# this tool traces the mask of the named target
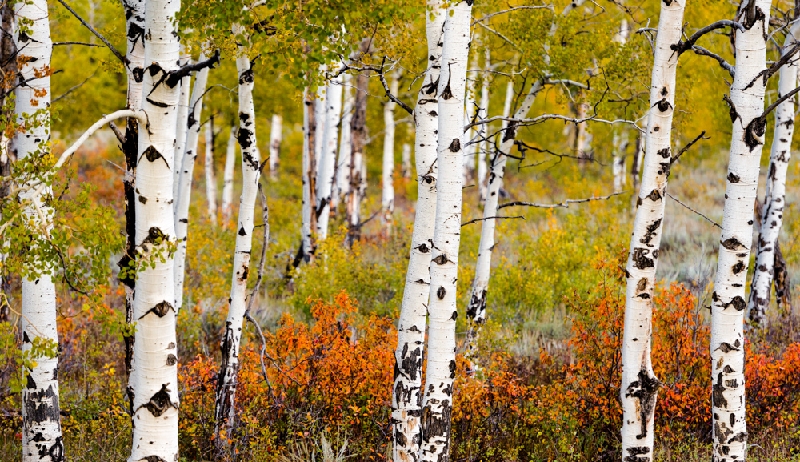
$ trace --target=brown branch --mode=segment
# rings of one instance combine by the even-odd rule
[[[682,202],[669,193],[666,193],[666,195],[679,204],[685,208],[696,214],[700,216],[715,226],[721,229],[723,228],[719,224],[712,220],[707,216],[692,208],[686,204]]]
[[[671,49],[681,54],[693,48],[695,44],[702,36],[715,30],[728,27],[735,28],[743,32],[744,28],[740,23],[729,20],[721,20],[704,27],[698,30],[685,41],[682,40],[677,43],[670,46]]]
[[[628,191],[622,191],[605,196],[594,196],[589,198],[577,199],[568,199],[562,202],[551,204],[535,203],[520,201],[518,201],[502,204],[498,206],[498,210],[504,208],[509,207],[522,206],[540,208],[567,208],[570,204],[583,203],[593,201],[606,200],[625,193]]]
[[[470,220],[461,224],[461,227],[478,222],[495,219],[521,219],[525,220],[524,216],[519,215],[517,216],[493,216],[489,217],[477,218]]]
[[[671,165],[678,161],[680,157],[692,147],[696,143],[701,139],[710,139],[710,137],[705,137],[706,131],[702,131],[702,133],[700,134],[680,150],[679,150],[677,154],[670,159],[670,165]]]
[[[73,9],[63,0],[58,0],[63,6],[91,32],[104,43],[109,50],[126,66],[129,64],[129,60],[119,51],[101,34],[76,13],[78,12]]]
[[[717,61],[724,70],[728,71],[732,78],[735,76],[734,68],[721,57],[718,55],[700,46],[692,46],[692,50],[695,54],[709,57]]]

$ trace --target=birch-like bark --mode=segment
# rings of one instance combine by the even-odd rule
[[[717,271],[712,298],[711,340],[710,344],[712,364],[713,461],[745,460],[747,443],[745,400],[744,312],[747,306],[745,289],[753,232],[753,214],[757,193],[760,162],[767,119],[761,115],[764,109],[765,80],[761,77],[766,68],[766,31],[769,23],[771,0],[744,0],[741,4],[736,19],[745,29],[736,31],[734,39],[736,61],[734,81],[730,88],[731,117],[733,125]]]
[[[466,313],[468,329],[466,341],[466,350],[470,361],[474,361],[480,328],[485,322],[487,297],[491,271],[491,258],[495,243],[494,239],[496,220],[492,218],[497,216],[497,210],[500,191],[502,187],[507,157],[514,145],[516,130],[503,121],[503,137],[499,148],[492,158],[491,172],[488,181],[488,193],[484,206],[484,210],[477,262],[470,298]],[[534,83],[513,118],[518,119],[525,118],[533,104],[537,95],[543,86],[541,80]],[[508,119],[514,94],[513,81],[508,81],[503,115]]]
[[[236,150],[236,127],[231,125],[226,151],[226,158],[223,175],[223,185],[221,203],[222,215],[225,226],[229,225],[232,214],[232,207],[234,180],[235,150]]]
[[[411,157],[411,145],[408,143],[403,143],[402,148],[401,160],[402,166],[402,177],[405,179],[410,179],[412,174]]]
[[[773,279],[775,274],[776,249],[782,223],[785,201],[787,171],[791,153],[791,143],[793,136],[796,95],[777,106],[775,110],[775,125],[768,172],[765,197],[757,248],[756,263],[753,276],[748,307],[749,317],[752,322],[761,327],[767,326],[766,312],[769,304]],[[798,65],[796,60],[792,59],[781,67],[779,72],[778,95],[785,95],[797,86]],[[786,37],[782,52],[786,53],[796,44],[800,35],[800,22],[795,22]]]
[[[398,342],[395,354],[395,374],[392,396],[393,462],[416,462],[419,458],[421,435],[420,421],[422,402],[422,362],[424,349],[427,307],[430,291],[430,267],[436,215],[438,169],[436,164],[438,140],[438,85],[441,68],[442,36],[446,15],[441,0],[427,0],[426,29],[428,65],[422,86],[419,91],[414,112],[415,132],[415,159],[418,178],[418,196],[413,227],[410,252],[398,326]]]
[[[280,150],[282,141],[282,116],[278,114],[273,114],[271,121],[269,153],[270,179],[277,180],[278,174]]]
[[[313,246],[312,233],[315,228],[315,216],[314,212],[315,196],[314,178],[316,178],[314,157],[316,127],[313,95],[306,87],[304,91],[303,110],[303,139],[302,162],[302,232],[301,251],[304,261],[309,262],[313,253]]]
[[[615,130],[613,136],[613,151],[614,149],[613,164],[614,192],[618,193],[622,191],[626,184],[626,157],[625,153],[628,143],[627,131],[621,130]]]
[[[136,225],[137,257],[143,259],[153,258],[154,264],[139,268],[134,296],[133,317],[136,326],[132,365],[128,391],[133,411],[132,419],[133,435],[129,462],[158,460],[173,461],[178,460],[178,387],[174,258],[171,249],[176,243],[172,191],[175,137],[180,88],[163,75],[179,68],[179,40],[174,19],[180,8],[180,0],[147,0],[145,8],[145,62],[147,66],[144,73],[141,105],[149,123],[139,131],[136,189]]]
[[[478,136],[481,143],[476,144],[477,170],[477,175],[476,180],[479,188],[480,202],[485,201],[488,187],[487,182],[487,161],[489,144],[486,138],[487,128],[487,124],[482,124],[477,127]],[[481,101],[477,111],[477,117],[479,120],[487,117],[490,98],[489,88],[490,84],[490,75],[489,71],[491,67],[490,62],[490,50],[487,46],[485,50],[485,56],[484,71],[482,76],[481,95]]]
[[[242,192],[240,202],[229,309],[226,324],[225,336],[221,344],[222,358],[216,396],[216,424],[218,428],[225,424],[229,437],[235,422],[235,397],[239,364],[238,357],[244,318],[247,306],[247,281],[249,270],[254,224],[255,207],[260,177],[260,156],[256,141],[255,126],[255,114],[253,98],[254,77],[250,58],[240,49],[236,62],[239,79],[238,90],[240,123],[237,135],[242,155]],[[241,35],[243,31],[234,29],[234,35]]]
[[[622,352],[622,378],[620,394],[623,412],[622,434],[622,457],[644,462],[653,460],[654,425],[654,409],[660,383],[654,374],[650,356],[651,342],[653,299],[659,248],[662,236],[667,182],[671,157],[671,136],[676,86],[676,74],[679,55],[669,47],[680,42],[686,0],[676,0],[671,2],[662,2],[658,27],[650,89],[650,98],[644,156],[642,167],[642,185],[639,192],[626,270],[627,283]]]
[[[349,195],[352,153],[351,127],[355,100],[353,88],[352,76],[345,73],[342,77],[342,81],[344,100],[342,114],[337,166],[337,194],[332,197],[332,207],[337,208],[342,198],[346,198]]]
[[[394,154],[395,128],[395,123],[394,112],[396,104],[391,101],[387,101],[384,106],[384,140],[382,164],[382,220],[385,236],[390,236],[393,222],[394,202],[395,191],[394,190],[394,166],[395,158]],[[393,95],[397,95],[399,83],[397,74],[393,73],[390,80],[390,90]]]
[[[142,91],[142,82],[144,70],[144,44],[145,2],[136,0],[122,0],[126,21],[126,57],[129,63],[126,67],[127,75],[127,109],[136,110],[141,109]],[[125,141],[121,144],[126,163],[126,170],[123,182],[125,198],[125,208],[126,250],[118,266],[129,269],[136,256],[136,240],[135,235],[136,227],[135,202],[136,198],[135,189],[136,168],[138,161],[138,121],[134,118],[128,118],[126,125]],[[133,321],[133,301],[135,285],[135,278],[126,271],[124,277],[120,279],[125,288],[126,300],[126,322],[130,325]],[[125,350],[126,379],[129,377],[133,355],[134,335],[129,332],[124,334]],[[134,409],[129,409],[130,414]]]
[[[471,121],[477,117],[475,98],[475,83],[478,77],[479,59],[476,51],[473,60],[471,70],[466,84],[465,103],[465,116],[466,120]],[[477,144],[469,144],[463,151],[463,157],[462,155],[464,174],[464,185],[468,184],[475,179],[475,157],[478,148]],[[465,141],[469,142],[473,139],[478,129],[471,127],[466,130]]]
[[[17,121],[25,130],[16,135],[14,146],[17,160],[49,157],[50,122],[50,83],[52,46],[47,2],[42,0],[14,3],[15,24],[14,39],[19,55],[19,81],[26,83],[17,87],[15,109]],[[51,357],[42,354],[29,358],[36,364],[23,370],[25,380],[22,392],[22,462],[60,462],[65,460],[59,406],[58,353]],[[56,350],[58,341],[55,285],[52,278],[53,265],[35,256],[29,256],[28,264],[42,274],[25,275],[22,280],[21,332],[23,354],[30,351],[35,340],[40,339]],[[45,201],[50,192],[32,188],[20,195],[25,204],[26,218],[43,233],[48,235],[52,227],[53,210]],[[35,255],[37,249],[31,248],[30,253]]]
[[[180,176],[182,169],[183,154],[186,144],[188,125],[187,123],[188,119],[191,90],[191,77],[187,76],[181,79],[180,88],[179,104],[177,114],[177,129],[175,141],[175,158],[173,192],[173,196],[177,197],[179,192]],[[188,64],[189,60],[187,56],[180,61],[183,65]]]
[[[458,256],[460,238],[463,178],[460,170],[464,153],[464,104],[467,64],[469,54],[472,1],[466,0],[453,4],[448,10],[448,18],[444,26],[441,72],[439,81],[437,165],[439,170],[435,226],[430,274],[429,316],[425,404],[422,412],[421,431],[421,461],[432,461],[448,460],[451,430],[451,415],[455,369],[455,330],[457,315],[456,302],[457,298]]]
[[[314,144],[315,163],[318,167],[317,172],[319,176],[319,166],[321,166],[321,162],[323,147],[324,132],[326,127],[326,116],[328,104],[326,100],[327,94],[327,85],[321,83],[317,89],[314,104],[315,131],[314,136],[318,142]],[[326,66],[321,66],[320,73],[325,76]],[[317,187],[321,179],[317,175],[316,181]]]
[[[354,108],[351,126],[352,159],[350,165],[350,178],[349,195],[347,199],[347,215],[349,228],[348,239],[348,245],[359,238],[360,232],[360,206],[366,181],[364,149],[366,142],[366,107],[368,87],[368,75],[363,72],[357,75]],[[362,51],[367,47],[362,43]]]
[[[214,169],[214,132],[213,115],[205,125],[205,154],[204,163],[205,185],[207,208],[207,215],[212,224],[216,227],[217,221],[217,205],[216,200],[217,192],[216,177]]]
[[[331,212],[331,199],[335,172],[336,158],[336,152],[338,144],[338,126],[341,115],[342,92],[341,77],[337,77],[328,82],[325,100],[326,104],[323,135],[321,145],[321,154],[317,180],[317,200],[316,204],[317,224],[317,238],[324,241],[327,237]]]
[[[190,100],[189,111],[187,119],[187,137],[185,151],[175,155],[182,155],[183,159],[181,166],[180,182],[178,190],[178,195],[175,199],[175,217],[174,222],[177,244],[177,249],[175,253],[174,278],[174,305],[177,313],[182,306],[185,275],[186,245],[193,176],[201,125],[199,123],[203,105],[203,96],[206,90],[209,68],[204,68],[197,73]],[[201,53],[199,58],[200,62],[206,59],[205,55]]]

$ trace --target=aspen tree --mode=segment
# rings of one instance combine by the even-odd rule
[[[277,180],[278,174],[280,149],[282,141],[282,116],[279,114],[273,114],[271,121],[269,153],[270,178],[273,180]]]
[[[622,191],[626,183],[626,152],[628,144],[628,135],[625,130],[615,129],[613,135],[613,158],[612,163],[614,182],[614,192],[618,193]],[[624,45],[627,40],[629,33],[627,21],[623,20],[618,34],[614,37],[614,41]]]
[[[180,182],[180,175],[182,170],[183,154],[186,144],[187,137],[189,108],[191,93],[191,76],[186,76],[181,80],[179,102],[177,116],[177,129],[175,143],[175,151],[176,153],[174,171],[173,196],[177,198]],[[190,60],[185,56],[181,63],[186,63]]]
[[[237,140],[236,139],[236,127],[231,125],[226,151],[226,157],[223,176],[223,186],[221,202],[221,206],[224,223],[227,226],[230,222],[232,214],[232,207],[234,180],[234,175],[235,153]]]
[[[411,145],[408,143],[403,143],[402,148],[401,156],[402,172],[402,177],[405,179],[410,179],[412,174],[411,157]]]
[[[321,240],[326,240],[329,227],[331,204],[331,197],[333,193],[333,186],[336,162],[336,151],[338,144],[338,126],[341,115],[342,94],[341,77],[335,77],[328,82],[325,94],[324,128],[322,132],[322,140],[320,144],[320,160],[317,178],[317,203],[316,207],[317,221],[317,237]]]
[[[393,453],[393,462],[411,462],[419,460],[421,437],[420,419],[422,404],[422,362],[424,350],[427,307],[430,291],[430,267],[436,215],[438,170],[436,165],[438,141],[438,86],[441,69],[442,35],[446,14],[441,0],[427,0],[426,27],[428,65],[414,111],[415,135],[415,161],[419,188],[412,234],[409,259],[398,325],[398,342],[395,354],[395,375],[392,395]]]
[[[183,297],[183,288],[185,277],[186,243],[188,231],[188,222],[194,169],[201,125],[200,121],[203,105],[203,96],[206,90],[209,68],[204,68],[197,73],[191,95],[187,121],[187,138],[184,152],[175,155],[182,155],[183,159],[181,166],[180,182],[178,190],[178,195],[175,199],[175,215],[174,224],[176,233],[177,249],[175,254],[174,277],[174,300],[176,311],[182,307]],[[203,61],[207,58],[202,52],[198,61]]]
[[[222,358],[217,387],[216,402],[216,424],[219,429],[225,422],[229,438],[235,422],[235,397],[239,364],[239,351],[244,319],[247,307],[247,282],[249,271],[254,225],[255,207],[261,170],[260,155],[257,145],[255,129],[255,112],[253,98],[254,76],[251,62],[245,46],[240,44],[236,61],[238,77],[239,123],[237,135],[242,155],[242,192],[240,201],[229,308],[225,326],[225,334],[221,344]],[[235,24],[233,29],[236,36],[244,36],[244,29],[240,26]]]
[[[204,163],[205,187],[207,206],[207,215],[212,224],[216,226],[217,222],[217,207],[216,198],[217,194],[216,177],[214,169],[214,132],[213,115],[205,125],[205,154]]]
[[[627,284],[622,351],[622,378],[620,396],[623,412],[622,430],[622,457],[636,458],[643,462],[653,460],[654,424],[655,401],[660,383],[654,374],[650,356],[654,286],[659,250],[663,227],[668,171],[663,164],[671,161],[671,135],[676,86],[676,72],[679,53],[670,48],[680,42],[686,0],[677,0],[670,2],[662,2],[658,26],[650,88],[650,99],[645,142],[645,152],[642,167],[642,177],[626,269]]]
[[[461,1],[448,8],[448,17],[444,27],[440,77],[439,81],[437,162],[439,171],[435,226],[431,257],[430,275],[429,314],[425,404],[422,411],[421,428],[422,438],[420,460],[425,461],[447,460],[451,433],[451,415],[455,369],[455,326],[457,317],[456,302],[456,283],[458,275],[458,254],[460,238],[463,178],[460,170],[464,153],[464,101],[466,86],[467,59],[469,54],[472,1]]]
[[[314,212],[315,196],[315,151],[316,125],[313,95],[307,87],[304,91],[303,104],[303,137],[302,160],[302,204],[301,253],[306,262],[310,261],[313,251],[312,233],[316,226],[316,216]]]
[[[480,202],[485,201],[487,192],[487,162],[489,142],[486,138],[487,128],[486,124],[480,124],[477,131],[479,143],[476,144],[477,170],[477,175],[476,180],[479,190]],[[489,71],[491,67],[490,62],[490,49],[486,46],[485,51],[484,73],[482,73],[480,106],[477,109],[477,120],[487,118],[490,96],[489,88],[491,79]]]
[[[747,436],[745,401],[744,311],[747,306],[745,288],[753,230],[752,221],[754,204],[757,196],[759,168],[766,124],[764,109],[765,80],[761,75],[766,69],[766,31],[769,23],[771,0],[744,0],[738,10],[736,20],[744,29],[735,32],[734,39],[736,62],[734,80],[730,88],[729,104],[732,122],[732,134],[717,271],[712,297],[711,320],[712,400],[714,461],[744,460],[746,456]]]
[[[394,166],[395,114],[394,114],[396,103],[390,100],[385,103],[383,112],[385,128],[384,131],[384,140],[382,164],[382,220],[384,228],[384,232],[387,237],[391,234],[391,229],[393,220],[394,204],[394,197],[395,193],[393,180],[394,174]],[[397,73],[392,73],[390,84],[390,90],[393,95],[397,95],[399,83]]]
[[[22,301],[20,327],[22,334],[22,353],[30,356],[23,369],[24,381],[22,392],[22,462],[60,462],[65,460],[59,405],[57,307],[52,264],[36,256],[36,243],[32,242],[25,265],[31,271],[22,277]],[[19,55],[19,81],[25,84],[17,86],[15,110],[17,121],[25,130],[17,134],[14,145],[17,159],[37,161],[49,157],[50,123],[50,66],[52,51],[48,6],[46,0],[31,0],[14,3],[15,27],[14,39]],[[25,216],[42,234],[49,235],[52,228],[53,211],[46,196],[52,194],[48,187],[43,190],[32,188],[19,195],[25,206]]]
[[[477,118],[477,112],[475,98],[475,83],[478,77],[479,59],[477,52],[475,51],[472,63],[471,68],[468,72],[469,78],[467,79],[465,99],[465,119],[469,122]],[[464,180],[465,185],[475,180],[475,164],[478,145],[471,142],[475,136],[477,130],[473,127],[469,127],[466,131],[465,139],[468,144],[465,147],[463,156]]]
[[[361,72],[356,78],[356,85],[353,117],[351,123],[352,157],[350,165],[350,179],[349,194],[347,206],[347,221],[349,226],[348,243],[358,240],[360,223],[360,204],[363,197],[366,180],[365,169],[365,157],[364,150],[366,143],[366,107],[368,87],[368,74]],[[362,52],[366,52],[368,42],[364,40],[361,47]]]
[[[144,62],[146,66],[143,79],[141,107],[148,123],[139,130],[136,188],[136,225],[137,259],[151,261],[138,270],[132,318],[136,325],[132,364],[128,392],[132,405],[133,438],[129,462],[148,460],[175,461],[178,457],[178,388],[174,258],[175,234],[172,189],[177,113],[180,89],[172,74],[179,69],[179,41],[174,19],[180,8],[180,0],[147,0],[145,7]]]
[[[345,73],[342,77],[342,82],[344,99],[341,122],[341,132],[338,152],[337,171],[337,193],[332,199],[332,207],[337,209],[341,198],[347,198],[349,194],[352,152],[351,127],[354,109],[355,98],[353,89],[352,76]]]
[[[766,310],[769,305],[771,288],[775,272],[774,265],[785,204],[787,170],[791,155],[791,142],[793,137],[796,96],[792,96],[777,106],[775,110],[775,126],[768,171],[765,197],[757,248],[756,261],[751,287],[748,308],[750,320],[762,327],[767,323]],[[779,97],[787,94],[797,86],[798,78],[798,67],[796,59],[791,59],[780,68],[778,90]],[[800,33],[800,22],[795,21],[786,36],[782,54],[786,53],[797,44]]]

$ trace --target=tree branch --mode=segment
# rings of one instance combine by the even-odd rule
[[[797,87],[785,95],[782,96],[765,109],[760,118],[764,118],[775,109],[777,108],[777,106],[784,102],[788,99],[792,97],[800,91],[800,87]]]
[[[719,224],[712,220],[707,216],[692,208],[686,204],[682,202],[673,196],[669,193],[666,193],[666,195],[679,204],[685,208],[698,215],[708,221],[713,225],[721,229],[723,228]]]
[[[698,40],[704,35],[718,29],[729,27],[735,28],[743,32],[744,28],[741,24],[734,21],[728,20],[721,20],[704,27],[698,30],[685,41],[682,40],[677,43],[670,46],[670,49],[677,51],[679,55],[693,48]]]
[[[692,50],[695,54],[709,57],[717,61],[724,70],[728,71],[732,78],[735,76],[734,68],[721,57],[718,55],[700,46],[696,45],[692,47]]]
[[[560,203],[550,204],[535,203],[519,201],[512,202],[498,205],[498,210],[503,208],[510,207],[522,206],[540,208],[546,208],[550,209],[555,208],[567,208],[570,204],[583,203],[593,201],[606,200],[625,193],[628,191],[622,191],[605,196],[594,196],[589,198],[577,199],[568,199]]]
[[[407,112],[411,115],[413,115],[413,109],[394,95],[392,94],[389,86],[385,78],[384,71],[383,73],[384,65],[386,60],[386,56],[384,56],[380,69],[378,73],[381,83],[384,88],[386,95],[389,99],[397,104]]]
[[[216,49],[213,56],[204,61],[185,65],[175,70],[169,72],[166,78],[166,82],[169,87],[172,88],[180,82],[180,80],[189,75],[193,72],[201,70],[207,67],[212,68],[220,62],[220,53],[218,49]]]
[[[478,222],[494,219],[521,219],[525,220],[524,216],[518,215],[520,216],[493,216],[489,217],[477,218],[470,220],[461,224],[461,227]]]
[[[537,9],[546,9],[553,10],[553,5],[523,5],[509,8],[505,10],[498,11],[484,16],[472,22],[472,26],[478,24],[498,15],[510,13],[514,11],[526,9],[530,10]]]
[[[110,50],[126,67],[129,63],[128,59],[121,53],[103,36],[95,29],[77,14],[77,12],[73,9],[63,0],[58,0],[63,6],[91,32],[104,43],[109,50]]]
[[[696,143],[701,139],[711,139],[709,138],[705,138],[706,131],[702,131],[698,136],[691,141],[685,146],[674,156],[670,160],[670,165],[671,165],[678,161],[680,157],[692,147]]]
[[[62,153],[59,159],[52,169],[56,170],[63,166],[84,142],[95,132],[111,121],[123,118],[135,118],[141,123],[147,123],[146,116],[143,111],[125,110],[120,110],[103,117],[90,127],[86,131],[73,145]]]
[[[63,42],[53,42],[53,46],[60,46],[77,45],[89,47],[100,47],[101,45],[86,42],[72,41],[67,41]]]

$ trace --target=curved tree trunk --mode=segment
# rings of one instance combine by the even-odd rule
[[[236,127],[231,125],[226,151],[226,159],[224,169],[223,185],[221,205],[223,219],[225,226],[229,225],[232,214],[232,206],[234,182],[234,171],[236,144]]]
[[[270,177],[273,180],[277,180],[278,176],[279,158],[282,139],[282,116],[278,114],[273,114],[271,121],[269,153]]]
[[[717,270],[712,299],[711,339],[713,440],[715,461],[745,460],[747,440],[745,406],[744,311],[747,306],[745,289],[753,232],[752,219],[757,193],[760,160],[766,123],[763,117],[765,85],[760,73],[766,70],[766,41],[765,32],[769,23],[771,0],[743,0],[736,19],[746,30],[736,32],[734,41],[736,58],[735,77],[730,89],[731,112],[733,123],[723,219]]]
[[[507,156],[513,149],[516,131],[513,125],[509,127],[505,121],[503,125],[504,131],[500,146],[492,158],[491,171],[488,181],[488,195],[485,203],[476,269],[471,291],[471,295],[466,314],[468,329],[466,340],[466,349],[468,357],[472,360],[475,355],[480,328],[484,324],[486,316],[486,304],[491,271],[491,258],[495,243],[494,239],[496,220],[491,218],[497,216],[499,195],[502,188]],[[540,79],[532,85],[526,97],[512,118],[517,119],[525,118],[532,106],[538,93],[544,86]],[[513,82],[509,81],[507,87],[506,96],[503,115],[508,118],[514,94]]]
[[[460,170],[464,153],[464,101],[467,65],[469,51],[472,1],[465,0],[454,4],[449,9],[443,35],[443,46],[439,84],[437,165],[439,170],[436,215],[430,272],[429,319],[426,377],[426,392],[421,425],[422,432],[421,461],[448,460],[451,429],[451,415],[455,369],[455,338],[458,262],[461,221],[463,177]]]
[[[644,462],[653,460],[654,424],[655,403],[660,382],[654,375],[650,356],[654,286],[664,219],[666,189],[671,157],[671,135],[676,85],[676,75],[678,56],[670,47],[680,41],[686,0],[677,0],[661,5],[650,90],[650,99],[642,174],[642,184],[639,194],[626,270],[627,283],[622,352],[622,378],[620,394],[623,412],[622,434],[622,456]]]
[[[321,154],[317,179],[317,203],[316,207],[317,221],[317,238],[324,241],[327,237],[331,212],[331,195],[332,197],[336,162],[336,151],[338,144],[338,126],[341,113],[342,92],[341,77],[333,78],[328,84],[325,99],[326,107],[325,111],[323,135],[321,145]]]
[[[390,236],[393,221],[394,203],[395,192],[393,179],[394,175],[394,159],[395,123],[394,112],[396,104],[391,101],[386,101],[384,108],[384,140],[382,164],[382,219],[385,236]],[[393,95],[397,95],[398,89],[398,77],[394,72],[390,81],[390,90]]]
[[[34,342],[41,341],[54,350],[54,355],[38,355],[30,358],[36,365],[24,369],[24,386],[22,390],[22,462],[53,462],[65,460],[60,419],[57,345],[58,341],[55,285],[51,274],[45,274],[53,269],[51,264],[36,256],[35,242],[28,258],[33,274],[23,275],[22,284],[21,328],[23,354],[31,350]],[[17,121],[24,130],[17,134],[14,146],[17,159],[22,160],[48,156],[50,135],[50,66],[52,51],[48,7],[45,0],[33,0],[26,2],[18,2],[14,5],[16,24],[14,37],[19,56],[19,80],[26,83],[17,87],[15,109]],[[33,223],[39,233],[49,234],[52,227],[53,209],[47,205],[45,196],[51,192],[32,189],[19,195],[25,203],[25,213],[29,222]]]
[[[175,253],[174,278],[174,298],[176,313],[182,307],[183,299],[183,289],[185,277],[186,244],[188,228],[188,223],[194,167],[197,156],[197,150],[200,131],[200,120],[203,104],[203,96],[206,90],[209,68],[204,68],[197,73],[190,100],[190,109],[187,120],[187,138],[184,153],[176,152],[176,155],[181,155],[183,159],[181,166],[180,182],[178,190],[178,195],[175,199],[175,218],[174,223],[177,242],[177,249]],[[201,53],[199,58],[200,62],[206,59],[205,55]]]
[[[398,325],[398,342],[395,354],[395,373],[392,397],[393,453],[393,462],[414,462],[418,460],[421,440],[420,425],[422,398],[422,365],[425,337],[427,307],[430,291],[430,268],[436,213],[438,169],[436,165],[438,130],[438,83],[441,66],[442,32],[446,16],[440,0],[427,0],[426,24],[428,55],[428,66],[422,86],[419,91],[414,115],[415,127],[415,157],[419,188],[412,234],[410,254]]]
[[[141,105],[150,124],[139,131],[138,147],[139,151],[135,195],[137,257],[144,259],[154,257],[154,266],[143,267],[138,271],[132,318],[136,325],[132,365],[129,383],[129,395],[132,405],[133,438],[129,462],[157,460],[173,461],[178,459],[178,390],[174,260],[171,248],[176,244],[172,192],[175,135],[180,88],[169,79],[163,79],[164,73],[177,70],[179,61],[179,38],[173,19],[180,9],[180,0],[147,0],[145,8],[145,62],[147,66],[144,73]]]
[[[247,307],[247,281],[249,270],[254,225],[255,205],[260,177],[260,156],[257,146],[255,131],[255,113],[253,99],[254,76],[249,58],[242,51],[236,61],[239,78],[239,110],[240,126],[238,132],[238,139],[242,154],[242,193],[240,201],[229,310],[226,322],[225,335],[221,345],[222,359],[216,394],[216,424],[218,429],[225,424],[229,437],[235,423],[235,397],[239,364],[238,357],[244,318]]]
[[[766,311],[769,305],[771,288],[775,272],[776,250],[784,213],[787,171],[791,153],[791,142],[793,137],[796,95],[781,103],[775,110],[775,126],[767,178],[766,191],[757,249],[756,263],[752,281],[748,308],[750,320],[763,328],[767,323]],[[798,67],[796,60],[791,59],[779,69],[778,95],[785,95],[796,87]],[[800,33],[800,23],[795,22],[786,37],[783,54],[797,43],[797,38]]]
[[[217,222],[217,204],[216,200],[217,192],[216,177],[214,169],[214,119],[212,115],[205,126],[205,156],[204,161],[205,187],[207,207],[207,215],[212,224],[216,226]]]

